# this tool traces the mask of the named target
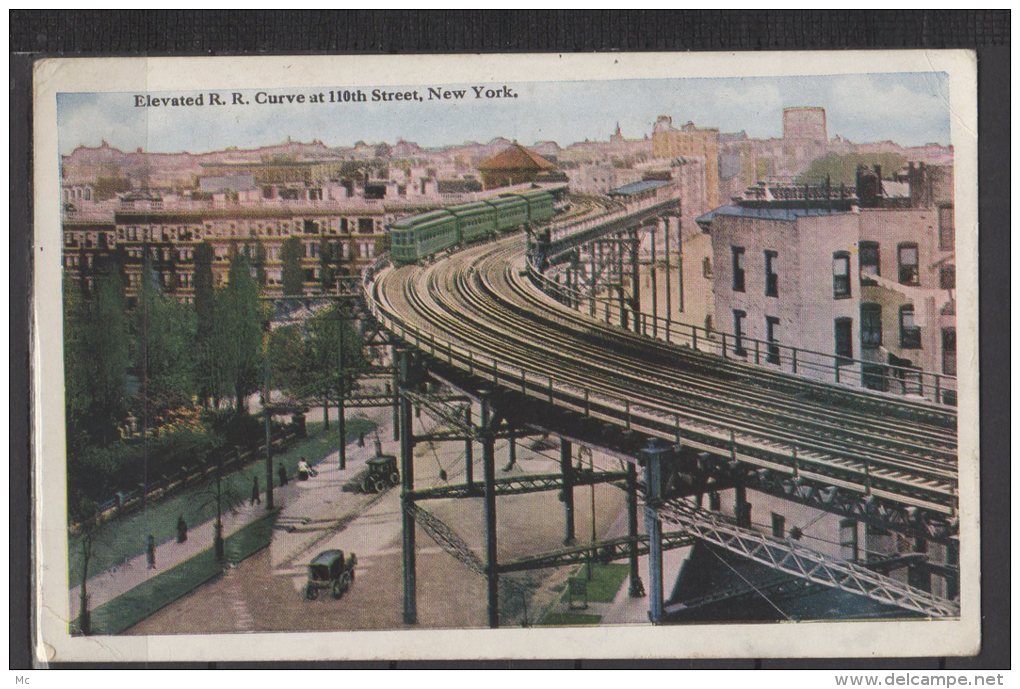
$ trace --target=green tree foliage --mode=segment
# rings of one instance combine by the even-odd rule
[[[65,279],[63,284],[64,308],[63,332],[64,336],[65,407],[67,433],[67,441],[69,452],[73,452],[87,440],[85,436],[92,397],[89,385],[88,365],[89,361],[85,347],[88,321],[88,307],[83,299],[79,281]]]
[[[117,437],[116,429],[124,417],[127,407],[126,385],[129,362],[128,320],[121,277],[116,269],[111,269],[108,273],[97,275],[91,301],[78,312],[83,316],[74,335],[73,349],[65,352],[65,356],[76,358],[74,374],[77,378],[70,393],[77,397],[68,405],[84,414],[80,419],[84,433],[95,442],[105,445]]]
[[[283,242],[281,249],[282,273],[281,277],[284,296],[302,296],[304,276],[301,262],[304,252],[303,244],[299,237],[292,236]]]
[[[224,348],[224,360],[227,379],[231,381],[237,412],[244,411],[246,397],[257,390],[262,379],[262,344],[263,322],[268,317],[259,299],[259,289],[252,275],[251,266],[243,253],[237,252],[232,257],[227,284],[222,293],[220,316],[216,325],[222,336],[216,339]]]
[[[322,240],[320,244],[319,261],[320,259],[320,280],[322,288],[324,292],[335,290],[337,277],[341,274],[342,259],[340,246],[338,242]]]
[[[880,165],[885,177],[903,167],[907,161],[903,156],[895,153],[853,154],[840,155],[831,153],[823,157],[814,160],[805,172],[798,176],[796,182],[800,184],[817,184],[824,183],[827,176],[834,187],[844,184],[851,186],[856,183],[856,172],[858,165],[863,165],[869,168]]]
[[[204,406],[208,404],[210,399],[216,402],[223,396],[228,387],[224,377],[223,350],[218,339],[216,324],[219,316],[213,270],[214,250],[211,244],[206,241],[196,246],[194,254],[194,303],[196,318],[196,332],[194,365],[197,393]]]
[[[252,263],[254,268],[255,280],[260,288],[265,288],[267,281],[267,275],[266,268],[267,256],[264,244],[261,240],[256,240],[252,254]]]
[[[358,372],[366,363],[361,337],[350,320],[341,321],[338,308],[333,306],[317,313],[304,323],[274,330],[271,340],[271,363],[275,383],[287,394],[300,400],[321,404],[324,409],[324,425],[329,425],[326,412],[330,399],[338,399],[343,383],[343,389],[348,392],[354,388]],[[341,343],[343,348],[343,367],[346,375],[340,379]]]
[[[196,335],[196,314],[190,307],[163,293],[158,284],[148,259],[144,267],[138,306],[132,315],[135,350],[135,367],[143,383],[139,394],[134,401],[137,415],[146,419],[149,427],[161,426],[169,411],[191,405],[195,387],[193,345]]]

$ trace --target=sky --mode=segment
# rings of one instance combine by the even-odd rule
[[[688,121],[727,132],[746,131],[749,136],[760,138],[781,136],[783,107],[820,106],[826,109],[829,137],[839,134],[855,142],[890,140],[906,146],[950,142],[948,75],[932,72],[798,77],[697,78],[584,82],[533,82],[508,84],[518,97],[477,101],[467,85],[435,83],[444,89],[468,88],[464,100],[266,105],[253,103],[257,89],[242,92],[250,104],[175,108],[135,107],[135,93],[63,93],[58,95],[59,150],[66,155],[79,145],[98,146],[103,140],[122,150],[142,149],[154,152],[207,152],[230,147],[249,148],[278,143],[288,138],[301,141],[320,140],[329,146],[349,146],[357,141],[394,143],[398,138],[431,147],[474,141],[483,143],[499,136],[529,144],[552,139],[563,146],[587,139],[606,140],[618,121],[627,138],[639,138],[649,134],[658,115],[670,115],[676,127]],[[313,94],[326,88],[275,89],[267,93]],[[151,96],[187,96],[200,92],[160,92]],[[409,86],[424,93],[426,86]],[[362,87],[370,97],[372,87]]]

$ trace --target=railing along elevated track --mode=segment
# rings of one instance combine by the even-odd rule
[[[730,360],[642,336],[575,311],[540,291],[528,277],[525,236],[518,234],[458,251],[425,266],[390,267],[382,263],[365,274],[366,305],[383,328],[436,364],[490,389],[504,391],[601,427],[612,426],[642,437],[658,438],[702,455],[706,462],[748,469],[765,484],[788,483],[796,495],[805,484],[836,494],[856,496],[867,511],[872,503],[895,506],[912,520],[940,523],[942,539],[956,531],[957,493],[956,413],[953,409],[830,385]],[[604,227],[597,218],[579,218],[554,229],[553,243],[563,247]],[[648,203],[629,216],[618,207],[603,208],[591,203],[590,212],[621,227],[663,210]]]

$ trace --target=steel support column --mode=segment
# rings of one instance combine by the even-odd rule
[[[560,445],[560,462],[563,479],[563,492],[562,496],[565,513],[565,534],[564,543],[569,545],[575,542],[574,500],[573,487],[572,446],[570,441],[561,438]]]
[[[490,628],[497,628],[499,624],[499,608],[496,515],[495,472],[495,440],[491,429],[492,421],[488,399],[483,399],[481,410],[482,439],[483,447],[484,499],[485,541],[485,567],[487,582],[487,596],[488,624]]]
[[[662,524],[655,505],[662,496],[662,459],[667,450],[653,441],[639,453],[644,467],[646,490],[645,520],[649,546],[648,562],[649,576],[649,618],[652,623],[659,623],[662,619],[664,611],[662,544]]]
[[[627,508],[629,551],[629,597],[642,597],[646,594],[639,573],[639,557],[638,524],[637,510],[638,504],[636,465],[628,462],[627,469]]]
[[[400,432],[399,428],[400,420],[399,412],[400,408],[399,399],[399,359],[397,347],[391,347],[391,353],[392,361],[394,365],[394,372],[392,378],[391,385],[394,396],[392,410],[392,418],[393,440],[396,441],[400,439]]]
[[[677,214],[677,242],[678,264],[678,297],[679,301],[678,306],[678,312],[684,312],[684,281],[682,231],[681,219]],[[668,231],[668,218],[667,220],[667,233]]]
[[[630,253],[631,283],[631,302],[633,321],[633,328],[634,332],[640,334],[642,330],[640,302],[640,285],[639,262],[640,240],[638,231],[635,229],[631,231]]]
[[[414,448],[413,424],[411,402],[406,396],[398,393],[408,385],[410,378],[410,352],[401,349],[398,353],[400,384],[397,394],[399,411],[401,474],[402,484],[402,529],[403,533],[402,546],[403,568],[403,615],[405,624],[417,624],[416,590],[415,519],[410,509],[414,484],[413,452]]]
[[[651,240],[651,265],[650,269],[651,285],[652,313],[652,333],[653,337],[658,337],[658,294],[657,277],[658,273],[657,264],[657,226],[653,225],[650,232]]]
[[[670,330],[672,323],[672,303],[671,284],[672,276],[670,244],[670,227],[668,217],[658,219],[663,223],[664,237],[664,250],[666,262],[665,297],[666,319],[666,340],[669,341],[670,337]]]
[[[473,468],[473,437],[466,437],[464,450],[465,458],[465,482],[469,487],[473,488],[474,481]],[[464,412],[464,419],[468,428],[473,428],[471,402],[466,405]]]
[[[508,462],[506,470],[509,471],[509,469],[516,465],[517,457],[517,453],[516,434],[513,428],[510,428],[508,432]]]

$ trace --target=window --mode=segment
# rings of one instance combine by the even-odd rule
[[[733,246],[732,251],[733,278],[732,287],[733,291],[745,292],[744,247],[737,247]]]
[[[956,362],[956,336],[955,327],[942,328],[942,373],[949,375],[957,375]]]
[[[881,305],[876,303],[863,303],[861,307],[861,344],[863,349],[873,349],[882,346],[882,338]]]
[[[850,297],[850,256],[848,252],[841,251],[833,253],[833,261],[832,265],[833,277],[833,297],[837,299]]]
[[[852,318],[840,317],[834,321],[836,365],[846,365],[852,363],[853,354],[852,341]]]
[[[899,282],[905,285],[919,285],[918,256],[918,248],[916,243],[905,243],[898,246]]]
[[[771,515],[772,529],[772,535],[776,538],[783,538],[785,534],[785,517],[777,513],[773,512]]]
[[[876,284],[871,278],[880,275],[880,252],[878,242],[862,241],[859,245],[859,262],[860,278],[861,284]]]
[[[779,323],[779,317],[766,316],[765,322],[766,328],[767,352],[767,362],[774,364],[780,364],[780,350],[778,345],[777,330]]]
[[[940,287],[947,290],[955,288],[955,265],[949,264],[944,264],[940,270]]]
[[[900,307],[900,344],[902,349],[917,349],[921,348],[921,338],[920,327],[915,324],[914,315],[914,307],[911,303]]]
[[[770,297],[778,297],[778,274],[775,272],[778,253],[774,251],[767,250],[764,252],[765,264],[765,274],[766,278],[765,287],[765,296]]]
[[[939,207],[938,213],[939,247],[941,251],[953,251],[955,247],[955,232],[954,223],[953,206]]]
[[[740,356],[746,356],[746,351],[743,347],[742,341],[743,333],[743,323],[746,318],[746,312],[741,310],[733,310],[734,353]]]
[[[841,519],[839,523],[840,558],[846,561],[855,561],[859,559],[858,525],[856,521],[852,519]]]
[[[711,279],[713,275],[712,272],[711,259],[707,257],[704,257],[702,263],[703,277]]]

